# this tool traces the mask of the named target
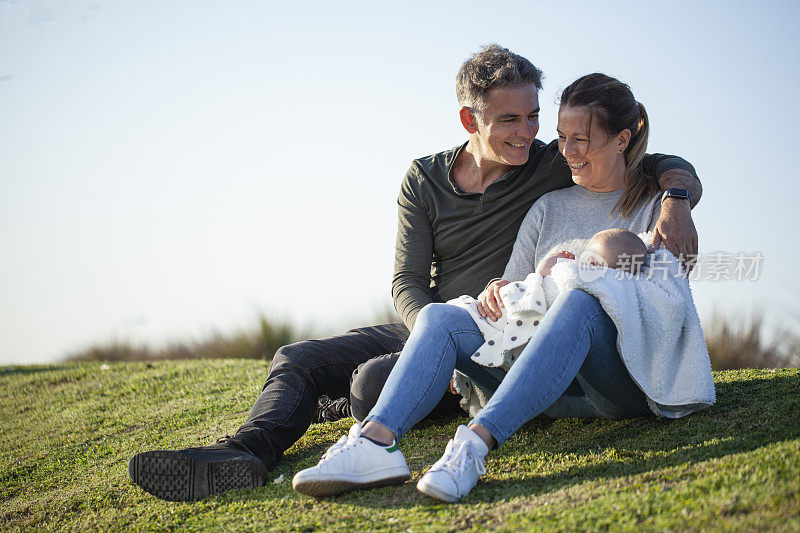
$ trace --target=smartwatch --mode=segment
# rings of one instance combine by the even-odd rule
[[[661,202],[668,198],[687,199],[691,204],[691,198],[688,190],[681,188],[671,188],[664,192],[662,196]]]

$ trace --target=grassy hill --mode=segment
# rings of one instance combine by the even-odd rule
[[[674,421],[649,417],[627,420],[532,421],[487,460],[488,474],[461,505],[443,505],[416,492],[414,482],[438,457],[458,424],[467,421],[466,416],[427,424],[413,430],[401,444],[414,476],[405,486],[366,491],[318,501],[291,491],[292,474],[316,463],[324,449],[345,432],[352,420],[315,425],[286,455],[271,477],[284,480],[258,489],[233,492],[194,503],[171,503],[157,500],[133,485],[127,475],[127,460],[138,451],[206,444],[236,429],[244,419],[266,376],[265,363],[252,360],[194,360],[111,364],[75,363],[48,366],[0,368],[0,529],[226,530],[457,530],[475,528],[558,530],[745,530],[800,531],[800,369],[715,372],[719,402],[711,409]]]

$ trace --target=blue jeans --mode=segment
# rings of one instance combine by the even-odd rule
[[[439,402],[447,388],[454,369],[458,369],[484,389],[494,392],[489,402],[472,422],[487,428],[500,445],[526,422],[558,404],[563,394],[574,381],[582,391],[595,416],[614,418],[637,416],[650,412],[645,396],[630,377],[617,351],[615,326],[594,297],[580,290],[570,290],[559,295],[541,322],[533,337],[506,375],[501,369],[484,367],[472,361],[471,356],[484,342],[480,331],[466,310],[443,304],[430,304],[420,312],[413,330],[374,407],[365,420],[377,422],[387,427],[400,439]],[[561,409],[561,416],[570,416],[569,409]]]

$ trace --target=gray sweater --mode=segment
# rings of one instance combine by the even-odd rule
[[[636,234],[652,230],[658,219],[660,212],[660,195],[656,195],[652,199],[633,210],[628,219],[622,219],[616,211],[614,216],[610,216],[611,210],[622,195],[622,190],[604,193],[589,191],[578,184],[567,188],[546,193],[533,204],[523,221],[517,236],[510,259],[506,266],[502,279],[510,281],[521,281],[535,269],[541,259],[554,248],[575,239],[588,239],[601,230],[612,228],[628,229]]]

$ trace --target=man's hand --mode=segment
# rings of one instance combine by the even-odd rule
[[[563,250],[558,252],[553,252],[544,257],[540,262],[536,269],[536,273],[540,274],[543,277],[549,276],[553,267],[560,258],[575,259],[575,255],[569,252]]]
[[[488,285],[484,292],[486,298],[478,302],[477,307],[477,311],[482,318],[489,318],[495,322],[502,316],[502,312],[501,308],[504,307],[502,300],[499,294],[499,289],[511,282],[502,279],[494,281]]]
[[[698,249],[698,235],[692,219],[690,206],[688,200],[675,198],[666,198],[662,205],[661,213],[654,230],[653,240],[649,248],[651,252],[659,248],[662,244],[677,257],[681,260],[687,270],[692,270]]]

